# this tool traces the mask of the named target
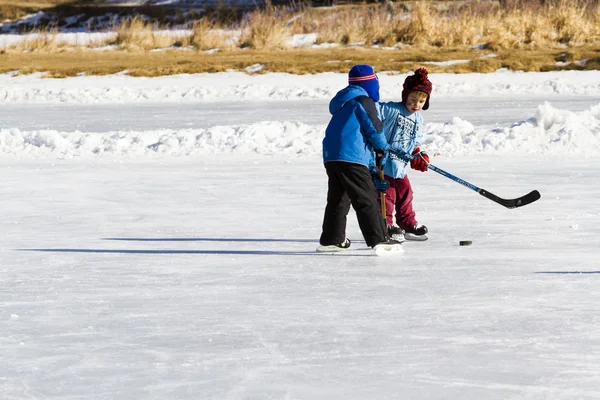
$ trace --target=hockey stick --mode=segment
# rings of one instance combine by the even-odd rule
[[[384,167],[381,163],[382,159],[385,155],[384,151],[380,150],[375,152],[375,160],[380,181],[385,181],[384,174]],[[386,203],[385,198],[386,192],[380,192],[380,207],[383,219],[386,221],[386,225],[387,227],[386,210]]]
[[[540,194],[536,189],[523,196],[512,199],[504,199],[482,188],[480,188],[460,178],[453,175],[434,165],[429,163],[428,168],[462,185],[467,187],[485,197],[509,209],[521,207],[534,202],[541,198]]]
[[[478,193],[484,197],[510,209],[524,206],[534,202],[541,198],[541,195],[536,189],[523,196],[512,199],[504,199],[482,188],[480,188],[446,171],[430,163],[428,163],[423,159],[426,163],[429,169],[442,175]],[[415,158],[401,150],[393,148],[389,151],[407,162]]]
[[[386,221],[386,226],[387,224],[386,211],[386,193],[384,192],[380,192],[380,206],[382,214],[383,219]],[[384,170],[383,166],[379,166],[378,169],[379,175],[379,179],[384,182]]]

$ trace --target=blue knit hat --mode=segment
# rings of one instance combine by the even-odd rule
[[[362,87],[375,102],[379,102],[379,91],[380,87],[378,79],[375,74],[374,70],[371,66],[364,64],[360,64],[353,66],[349,73],[349,77],[348,81],[350,85],[356,85]]]

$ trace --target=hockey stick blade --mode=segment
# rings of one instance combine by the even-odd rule
[[[430,163],[427,163],[428,169],[433,171],[462,185],[503,206],[510,209],[521,207],[532,203],[540,199],[541,197],[540,193],[536,190],[533,191],[521,197],[513,199],[505,199],[501,198],[458,177]],[[394,154],[404,161],[408,162],[414,159],[415,157],[401,150],[391,147],[389,148],[390,154]]]
[[[541,194],[536,190],[532,191],[525,195],[518,198],[512,199],[504,199],[497,196],[489,192],[484,189],[478,189],[477,192],[483,196],[507,208],[511,209],[521,207],[533,203],[541,198]]]

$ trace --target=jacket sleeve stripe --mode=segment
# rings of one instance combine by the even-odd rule
[[[379,118],[375,104],[373,100],[366,96],[361,96],[356,98],[360,106],[357,109],[357,117],[363,129],[363,132],[366,136],[368,141],[374,149],[378,149],[387,147],[387,142],[382,132],[383,128],[383,124]]]
[[[356,99],[362,106],[367,115],[376,131],[379,133],[383,130],[383,124],[379,117],[375,103],[373,100],[366,96],[361,96]]]

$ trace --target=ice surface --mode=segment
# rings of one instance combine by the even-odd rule
[[[410,172],[418,221],[429,226],[429,241],[403,243],[404,255],[379,258],[363,243],[353,211],[349,214],[347,235],[354,242],[350,254],[324,255],[316,253],[326,194],[326,177],[319,154],[319,129],[327,122],[283,118],[276,107],[264,109],[261,118],[244,120],[254,105],[250,100],[231,121],[181,128],[186,123],[200,124],[190,108],[169,107],[156,120],[150,103],[145,114],[131,98],[122,106],[140,119],[120,117],[107,105],[56,103],[47,96],[46,127],[30,102],[13,105],[1,118],[0,157],[2,196],[0,219],[0,399],[8,399],[487,399],[600,399],[600,333],[599,326],[600,164],[598,157],[598,109],[588,97],[571,91],[559,106],[547,106],[542,92],[529,104],[526,118],[508,93],[491,95],[481,82],[486,101],[505,104],[498,129],[478,119],[484,107],[464,107],[458,102],[428,123],[428,145],[444,151],[433,159],[438,166],[502,197],[517,197],[537,188],[543,196],[538,202],[510,211],[437,174]],[[56,81],[17,79],[18,86],[2,85],[11,99],[27,84],[29,94],[57,91]],[[95,92],[94,80],[77,78],[60,83],[87,98],[85,88]],[[82,121],[81,130],[74,126],[87,109],[98,124]],[[148,80],[134,81],[126,81],[144,93]],[[480,85],[479,77],[461,76],[466,85]],[[163,131],[163,147],[145,148],[146,143],[159,140]],[[186,86],[189,78],[179,76],[170,82]],[[91,151],[93,141],[108,150],[98,153]],[[473,240],[472,246],[460,247],[459,240]],[[531,82],[545,81],[532,73]],[[595,72],[587,82],[599,81]],[[73,122],[64,117],[71,109]]]
[[[506,399],[525,398],[596,399],[600,394],[600,354],[598,268],[600,190],[599,165],[574,159],[564,165],[542,158],[516,159],[486,158],[443,161],[443,167],[500,195],[517,196],[537,187],[543,199],[522,209],[508,210],[440,176],[429,174],[412,174],[418,218],[431,228],[428,242],[403,244],[406,253],[395,258],[379,258],[363,244],[353,212],[349,217],[348,235],[353,241],[353,256],[315,254],[325,199],[326,178],[318,159],[287,163],[264,157],[249,159],[220,159],[131,162],[36,161],[2,163],[3,203],[0,263],[2,302],[1,376],[0,397],[10,399],[41,398],[131,399],[268,398],[315,399],[414,398]],[[459,247],[459,240],[473,240],[473,246]]]

